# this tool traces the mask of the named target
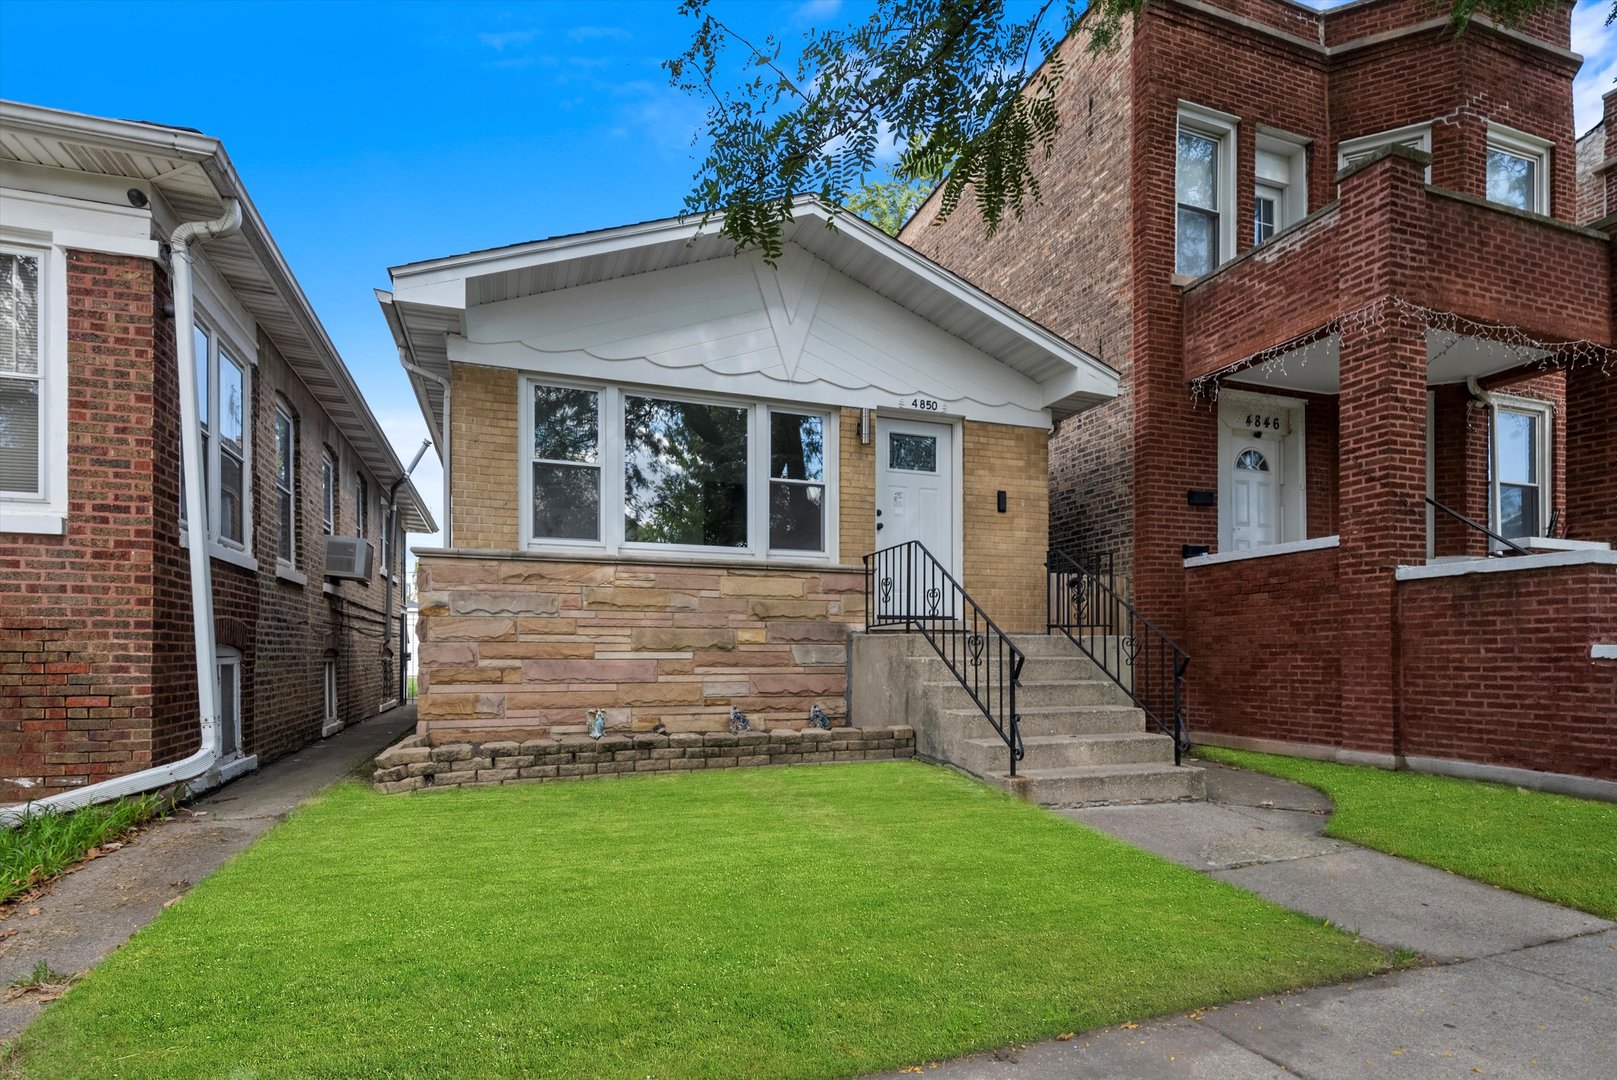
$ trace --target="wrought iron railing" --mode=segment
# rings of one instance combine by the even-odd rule
[[[1488,538],[1518,555],[1530,555],[1532,552],[1518,544],[1496,533],[1479,523],[1430,497],[1425,498],[1426,503],[1436,509],[1458,520],[1473,530],[1483,533]],[[1505,552],[1490,548],[1489,556],[1503,556]]]
[[[908,541],[864,556],[866,630],[899,627],[921,634],[963,687],[1008,748],[1010,776],[1015,776],[1017,763],[1024,755],[1017,704],[1017,690],[1026,656],[969,595],[948,570],[920,542]]]
[[[1190,747],[1185,704],[1185,675],[1191,660],[1186,652],[1137,611],[1118,591],[1110,560],[1089,555],[1081,560],[1061,551],[1050,551],[1047,560],[1047,632],[1062,632],[1116,684],[1125,690],[1155,728],[1173,739],[1175,765]]]

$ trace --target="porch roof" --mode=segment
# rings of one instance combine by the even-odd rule
[[[736,256],[733,242],[693,219],[669,218],[394,266],[390,271],[395,290],[377,294],[435,438],[441,438],[443,393],[439,380],[449,377],[449,338],[467,334],[467,311],[482,306]],[[782,238],[788,246],[802,249],[834,270],[998,362],[1041,388],[1039,405],[1055,417],[1075,414],[1118,395],[1119,373],[1106,364],[851,213],[830,214],[816,199],[797,199]]]

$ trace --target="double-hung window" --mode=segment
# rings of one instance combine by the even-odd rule
[[[1254,245],[1262,244],[1279,231],[1301,220],[1307,214],[1306,143],[1293,137],[1261,132],[1256,136],[1255,180],[1252,241]]]
[[[278,521],[277,557],[280,562],[290,565],[295,563],[297,530],[296,467],[296,427],[294,418],[286,408],[277,405],[275,417],[276,481]]]
[[[338,466],[335,458],[329,450],[324,450],[322,457],[322,530],[325,535],[332,535],[334,531],[336,508],[338,504]]]
[[[1494,527],[1498,534],[1512,540],[1544,535],[1550,501],[1549,440],[1551,410],[1548,405],[1524,400],[1507,402],[1502,399],[1495,408],[1490,473]]]
[[[1489,201],[1528,212],[1547,215],[1549,211],[1548,180],[1551,144],[1544,140],[1496,125],[1489,125],[1486,154],[1486,197]]]
[[[369,523],[369,501],[368,484],[364,475],[356,473],[355,518],[355,535],[360,538],[367,538]]]
[[[209,500],[209,538],[228,548],[247,550],[250,527],[250,494],[248,481],[251,455],[251,385],[247,366],[237,357],[241,355],[212,328],[199,323],[193,327],[204,484]],[[188,519],[188,509],[182,497],[182,520]]]
[[[25,253],[19,250],[0,250],[0,497],[9,500],[41,500],[46,496],[45,381],[47,373],[42,312],[43,253]]]
[[[536,380],[526,383],[523,423],[526,473],[522,495],[528,541],[539,546],[595,547],[609,552],[684,553],[763,559],[773,553],[792,558],[827,557],[832,530],[835,449],[827,444],[835,429],[826,412],[737,401],[712,400],[609,386],[569,386]]]
[[[1430,154],[1432,150],[1431,123],[1421,123],[1342,141],[1338,147],[1338,169],[1344,169],[1362,162],[1384,147],[1398,145]],[[1431,183],[1431,167],[1429,163],[1425,172],[1426,183]]]
[[[1235,118],[1181,102],[1178,121],[1176,153],[1176,273],[1194,276],[1206,275],[1234,254],[1233,210]]]

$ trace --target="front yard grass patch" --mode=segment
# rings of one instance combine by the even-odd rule
[[[1197,747],[1197,757],[1291,779],[1323,791],[1336,805],[1325,834],[1501,887],[1617,920],[1617,804],[1456,778],[1211,747]]]
[[[1383,950],[942,769],[907,761],[679,774],[388,797],[348,783],[303,808],[175,905],[49,1008],[22,1037],[16,1066],[29,1077],[316,1076],[841,1077],[1225,1000],[1366,974],[1387,964]]]

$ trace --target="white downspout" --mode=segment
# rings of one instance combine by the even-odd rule
[[[450,380],[415,364],[409,360],[405,350],[400,348],[400,363],[407,372],[435,382],[442,388],[444,397],[443,420],[440,433],[443,447],[442,461],[443,471],[443,548],[452,548],[452,515],[450,502],[451,484],[451,435],[452,423],[451,400],[451,384]]]
[[[201,459],[198,392],[192,328],[194,300],[190,243],[236,233],[242,222],[240,203],[234,198],[225,198],[225,212],[218,220],[181,223],[171,236],[173,297],[176,352],[180,393],[182,465],[189,522],[188,541],[201,741],[200,749],[184,759],[29,802],[0,808],[0,824],[9,825],[38,810],[64,811],[189,780],[206,773],[220,758],[221,742],[218,695],[215,685],[216,651],[207,519],[208,501]]]

